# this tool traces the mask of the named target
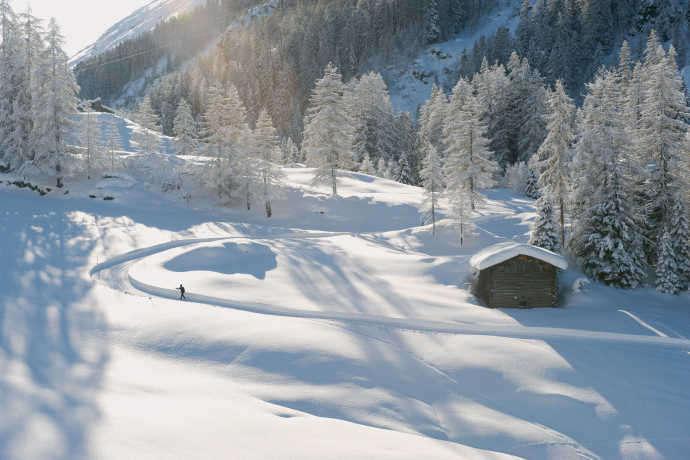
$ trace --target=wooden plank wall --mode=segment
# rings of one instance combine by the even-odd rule
[[[518,308],[555,307],[557,298],[557,268],[543,261],[525,256],[519,256],[481,271],[478,278],[477,290],[481,298],[492,308]]]

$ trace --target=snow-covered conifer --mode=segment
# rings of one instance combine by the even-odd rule
[[[277,146],[278,140],[276,134],[276,130],[268,113],[264,108],[261,112],[257,121],[254,137],[255,136],[257,157],[258,162],[257,167],[260,183],[260,191],[266,207],[267,217],[271,217],[272,214],[271,203],[279,199],[284,198],[284,175],[281,167],[279,163],[280,157],[280,153]]]
[[[198,146],[196,124],[192,115],[191,108],[185,99],[181,99],[177,108],[177,113],[175,118],[173,131],[176,137],[173,141],[173,147],[177,155],[190,155]]]
[[[162,142],[158,134],[158,126],[159,116],[154,112],[149,94],[147,94],[139,104],[134,115],[135,121],[138,125],[133,136],[138,145],[139,153],[155,154],[159,153],[162,146]]]
[[[427,143],[426,149],[427,153],[423,161],[423,168],[420,172],[421,182],[424,192],[425,198],[421,204],[422,209],[426,210],[422,216],[423,225],[432,224],[432,235],[435,235],[435,225],[437,221],[436,209],[444,192],[444,178],[440,159],[436,150],[430,143]]]
[[[395,169],[395,174],[393,179],[397,182],[408,185],[415,185],[415,183],[413,175],[406,152],[402,152],[397,165]]]
[[[82,117],[79,135],[79,140],[82,148],[83,156],[83,168],[87,175],[89,180],[92,174],[101,171],[107,167],[106,149],[103,143],[103,135],[100,123],[97,118],[93,114],[91,103],[87,102],[83,104],[83,109],[85,113]]]
[[[430,97],[421,108],[420,114],[418,122],[419,128],[419,139],[422,144],[431,143],[437,150],[440,156],[444,156],[445,146],[443,142],[444,136],[443,132],[444,126],[444,122],[448,108],[448,102],[445,93],[435,83],[432,88],[432,92]]]
[[[58,189],[63,186],[63,178],[78,172],[81,168],[81,159],[74,151],[74,141],[76,108],[78,100],[76,96],[79,90],[73,73],[68,64],[68,58],[62,47],[64,40],[56,20],[52,17],[47,28],[47,47],[41,54],[40,61],[41,63],[36,72],[37,89],[34,95],[35,99],[36,115],[30,141],[35,155],[33,159],[24,163],[21,168],[22,172],[28,175],[55,175]]]
[[[685,202],[681,194],[677,193],[674,198],[675,202],[672,209],[673,214],[663,232],[657,253],[656,269],[657,281],[656,279],[657,289],[663,292],[675,294],[679,291],[688,289],[690,281],[690,220]]]
[[[635,288],[640,285],[644,277],[645,256],[642,247],[643,238],[638,223],[640,216],[636,214],[629,198],[631,178],[640,173],[634,162],[630,161],[630,144],[621,114],[623,105],[615,71],[604,70],[597,74],[595,81],[587,86],[588,92],[578,120],[579,137],[575,149],[576,154],[573,168],[574,184],[573,200],[574,205],[572,246],[578,256],[581,268],[593,278],[601,282],[622,288]]]
[[[386,162],[383,157],[381,157],[378,162],[376,172],[377,177],[384,178],[387,172],[388,168]]]
[[[12,136],[16,129],[14,125],[15,120],[13,116],[15,101],[17,97],[16,84],[19,76],[18,57],[20,50],[19,33],[16,15],[9,4],[10,0],[0,0],[0,131],[0,161],[9,164],[15,163],[17,153],[13,145],[9,145],[12,141]]]
[[[536,199],[540,198],[541,195],[539,191],[538,184],[538,176],[533,167],[529,166],[529,169],[524,195],[529,198]]]
[[[340,163],[351,158],[350,142],[352,122],[346,112],[346,107],[343,95],[345,91],[345,87],[341,80],[341,76],[336,68],[329,64],[325,69],[325,76],[316,82],[310,102],[310,108],[305,127],[303,147],[313,159],[316,166],[312,183],[313,187],[320,183],[327,183],[331,186],[333,196],[337,196],[337,187],[338,179],[343,173],[338,170]]]
[[[488,148],[489,141],[484,136],[486,129],[485,125],[479,120],[481,108],[472,93],[471,87],[464,79],[460,79],[454,89],[448,109],[443,131],[446,148],[444,170],[448,195],[453,202],[454,195],[458,194],[457,200],[468,198],[470,210],[474,211],[475,205],[484,203],[484,196],[478,190],[490,188],[493,184],[492,173],[497,169],[497,165],[492,159],[492,153]]]
[[[561,246],[565,248],[565,206],[568,198],[569,188],[569,166],[571,159],[571,146],[575,138],[573,126],[573,116],[574,106],[572,100],[567,95],[560,79],[556,84],[555,90],[550,95],[547,103],[549,112],[545,117],[548,123],[547,127],[548,135],[537,151],[534,167],[538,168],[543,171],[538,182],[541,188],[541,193],[548,195],[558,208],[561,237]]]
[[[657,40],[655,51],[649,48],[655,44],[650,40],[645,63],[645,85],[644,98],[640,106],[640,117],[635,128],[637,140],[636,149],[642,166],[651,165],[646,192],[649,198],[648,219],[652,227],[652,239],[663,237],[663,228],[670,229],[670,221],[673,215],[674,195],[680,191],[685,194],[690,186],[686,168],[690,163],[690,148],[686,140],[688,125],[683,121],[690,115],[675,59],[675,52],[672,45],[667,54]]]
[[[530,237],[529,244],[543,248],[553,252],[561,252],[562,249],[560,245],[561,241],[558,222],[556,221],[555,212],[551,199],[547,196],[540,198],[537,202],[537,216],[530,227]]]
[[[115,170],[115,164],[116,152],[123,150],[122,139],[115,120],[114,117],[106,124],[105,131],[105,145],[104,143],[108,158],[108,162],[112,172]]]
[[[376,175],[376,171],[370,158],[368,153],[366,153],[362,162],[360,165],[359,170],[361,173],[374,176]]]

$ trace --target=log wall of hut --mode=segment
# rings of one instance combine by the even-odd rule
[[[494,308],[518,308],[555,307],[557,299],[557,268],[541,260],[521,255],[480,271],[477,286],[478,293],[488,306]]]

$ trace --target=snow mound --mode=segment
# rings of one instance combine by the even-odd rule
[[[559,255],[545,249],[527,244],[510,242],[506,242],[493,245],[482,250],[475,255],[470,260],[470,265],[474,268],[481,270],[495,265],[519,255],[523,255],[536,258],[564,270],[569,266],[566,259]]]

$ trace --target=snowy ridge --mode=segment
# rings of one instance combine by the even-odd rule
[[[470,260],[470,265],[474,268],[481,270],[495,265],[510,259],[519,255],[524,255],[538,259],[564,270],[568,268],[568,262],[561,256],[545,249],[527,244],[511,242],[505,242],[493,245],[482,250],[475,255]]]
[[[127,39],[134,38],[144,32],[154,28],[157,23],[182,14],[191,12],[196,6],[205,5],[207,0],[154,0],[149,4],[137,10],[105,31],[97,41],[78,52],[70,59],[69,64],[71,68],[87,58],[109,50]]]

